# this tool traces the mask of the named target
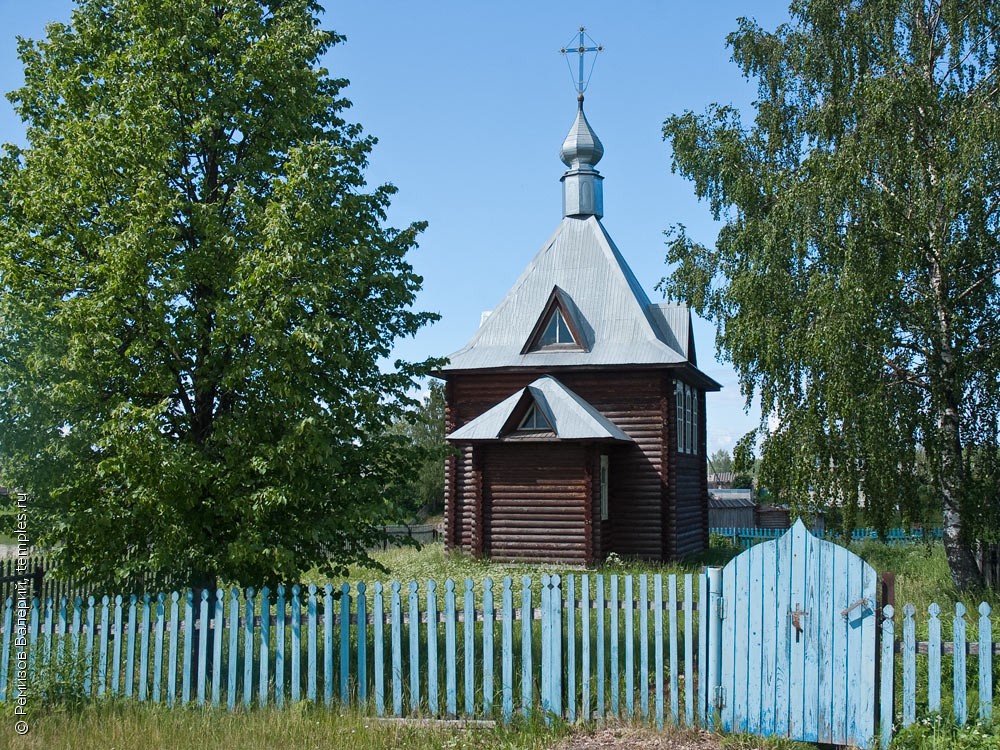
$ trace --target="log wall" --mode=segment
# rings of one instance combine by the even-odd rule
[[[588,402],[630,436],[634,444],[593,445],[588,449],[561,443],[520,446],[509,443],[466,446],[448,462],[446,500],[447,544],[499,559],[529,559],[512,551],[512,538],[528,539],[523,531],[531,513],[529,492],[516,495],[514,486],[546,488],[540,497],[554,497],[542,477],[531,476],[527,467],[538,463],[540,454],[565,492],[559,496],[559,519],[539,519],[543,535],[530,541],[545,559],[566,559],[566,554],[581,562],[600,560],[613,551],[622,556],[661,560],[700,550],[707,544],[707,480],[704,467],[704,428],[700,429],[701,455],[676,456],[673,381],[663,371],[634,371],[628,372],[588,371],[552,372],[557,379]],[[449,375],[448,390],[447,431],[454,431],[539,377],[539,372],[520,371],[505,373],[466,373]],[[609,521],[600,522],[600,453],[609,454]],[[477,517],[477,503],[489,503],[491,495],[499,491],[503,510],[482,528],[480,542],[476,517],[491,518],[485,511]],[[473,463],[474,452],[481,454],[482,468],[478,474]],[[514,513],[513,502],[521,500],[524,506]],[[703,425],[704,397],[698,412]],[[554,448],[574,449],[570,465],[570,453]],[[511,472],[509,479],[502,478],[503,471]]]
[[[484,466],[483,487],[487,505],[484,509],[487,543],[485,552],[492,560],[510,561],[585,563],[587,558],[587,536],[585,518],[589,487],[583,467],[586,459],[587,448],[580,444],[544,443],[546,444],[492,445],[480,447]]]

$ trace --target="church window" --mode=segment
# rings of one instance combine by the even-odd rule
[[[602,521],[608,520],[609,516],[609,457],[606,455],[600,455],[600,516]]]
[[[684,414],[684,399],[685,387],[683,383],[676,381],[675,388],[677,439],[677,448],[678,452],[682,453],[686,452],[686,434]]]
[[[538,342],[540,347],[562,344],[568,344],[572,345],[577,344],[571,332],[560,309],[556,306]]]
[[[555,287],[525,344],[522,353],[556,350],[579,351],[587,351],[579,327],[579,322],[572,317],[569,300],[559,288]]]
[[[698,451],[699,440],[698,435],[698,425],[699,421],[698,416],[698,411],[700,394],[697,390],[692,389],[692,436],[691,453],[697,453]]]
[[[545,417],[537,406],[533,404],[523,418],[517,429],[520,431],[544,431],[552,429]]]
[[[696,454],[698,450],[698,404],[700,397],[700,392],[688,385],[680,382],[675,382],[675,391],[677,434],[677,449],[679,453]]]

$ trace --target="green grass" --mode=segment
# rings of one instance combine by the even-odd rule
[[[381,722],[360,712],[341,713],[299,704],[286,709],[231,713],[220,710],[164,707],[103,700],[74,711],[56,710],[29,719],[29,734],[20,737],[13,731],[14,717],[6,715],[0,733],[0,747],[28,750],[130,750],[141,747],[180,750],[204,750],[210,748],[249,750],[271,750],[275,748],[355,750],[553,750],[564,747],[599,747],[611,750],[626,750],[634,747],[721,748],[728,750],[808,750],[811,745],[776,738],[767,739],[738,735],[725,737],[698,730],[668,728],[662,731],[638,722],[611,721],[604,724],[570,726],[557,721],[550,727],[539,721],[486,728],[454,724],[430,727],[414,722]]]
[[[193,708],[168,708],[130,703],[106,701],[89,705],[78,711],[56,711],[31,718],[29,734],[21,738],[13,732],[14,717],[6,716],[0,734],[0,748],[16,748],[26,750],[94,749],[109,750],[130,750],[134,748],[170,748],[174,750],[204,750],[210,748],[249,750],[271,750],[275,748],[357,750],[438,750],[442,748],[492,748],[539,750],[549,747],[569,731],[565,726],[546,727],[542,724],[515,724],[509,727],[484,728],[464,727],[459,724],[445,728],[427,728],[414,723],[384,723],[358,712],[341,713],[299,705],[282,710],[259,710],[247,713]]]
[[[725,548],[714,548],[705,553],[672,563],[659,564],[653,562],[629,560],[610,561],[595,567],[494,562],[489,560],[478,560],[460,551],[446,551],[440,542],[416,547],[399,547],[374,553],[373,558],[386,567],[390,573],[382,573],[376,569],[357,566],[351,568],[346,580],[352,584],[363,581],[369,586],[376,581],[387,582],[395,579],[405,584],[411,580],[422,582],[433,579],[441,586],[448,577],[460,584],[470,577],[478,588],[488,576],[498,585],[506,575],[518,582],[525,574],[536,580],[544,573],[564,575],[585,573],[610,575],[645,574],[672,574],[701,573],[706,565],[722,565],[735,554],[736,550]],[[303,583],[325,584],[329,582],[314,570],[303,576]]]

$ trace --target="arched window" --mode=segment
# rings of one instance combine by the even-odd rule
[[[699,435],[698,428],[700,391],[678,380],[675,385],[676,420],[677,426],[677,449],[679,453],[698,454]]]

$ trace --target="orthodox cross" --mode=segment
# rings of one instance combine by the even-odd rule
[[[578,67],[578,74],[574,80],[575,86],[578,93],[581,97],[586,89],[595,64],[597,53],[603,52],[603,46],[595,42],[585,31],[585,27],[581,26],[578,32],[578,42],[575,34],[568,45],[560,49],[560,53],[566,57],[571,76],[573,75],[573,67],[569,57],[571,53],[579,54]],[[590,70],[585,79],[585,54],[592,51],[595,55],[590,66]],[[577,40],[576,47],[571,45]],[[591,46],[587,46],[588,40]]]

